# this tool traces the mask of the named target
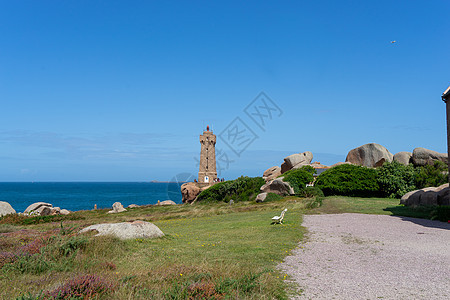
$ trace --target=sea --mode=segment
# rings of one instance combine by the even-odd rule
[[[131,204],[144,205],[157,203],[158,201],[171,200],[177,203],[182,203],[182,199],[180,189],[182,182],[0,182],[0,201],[7,201],[18,212],[22,212],[31,204],[37,202],[46,202],[62,209],[67,209],[71,211],[88,210],[93,209],[95,204],[99,208],[111,208],[114,202],[119,202],[125,207]]]

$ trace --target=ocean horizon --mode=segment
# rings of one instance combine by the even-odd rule
[[[8,202],[17,212],[22,212],[31,204],[37,202],[46,202],[51,204],[55,207],[72,211],[87,210],[93,209],[96,203],[98,209],[105,208],[111,208],[114,202],[119,202],[125,207],[131,204],[143,205],[156,204],[158,201],[171,200],[177,203],[182,203],[182,199],[180,189],[182,182],[0,182],[0,201]]]

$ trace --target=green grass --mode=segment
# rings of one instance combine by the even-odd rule
[[[80,274],[95,274],[115,283],[116,288],[103,297],[107,299],[186,299],[190,297],[210,299],[216,298],[243,299],[287,299],[287,284],[284,276],[275,268],[296,246],[302,237],[301,218],[305,204],[298,198],[292,198],[260,204],[253,203],[219,204],[135,208],[121,214],[111,215],[102,210],[75,213],[79,218],[63,220],[63,229],[59,221],[18,226],[23,230],[10,232],[11,226],[2,226],[10,233],[0,236],[0,242],[4,246],[2,250],[16,250],[38,236],[47,237],[42,241],[46,246],[38,253],[5,265],[0,271],[0,299],[14,299],[20,296],[37,295],[42,291],[49,291]],[[123,241],[110,237],[94,237],[90,234],[76,237],[77,230],[92,223],[129,221],[137,219],[151,221],[167,235],[163,239],[142,239]],[[279,214],[285,206],[288,210],[282,225],[270,225],[272,216]]]
[[[380,198],[359,198],[335,196],[323,198],[323,205],[317,208],[305,209],[320,204],[312,198],[307,199],[290,196],[264,203],[238,202],[232,205],[221,202],[217,203],[170,206],[152,206],[130,209],[126,212],[118,214],[107,214],[107,210],[83,211],[56,218],[24,218],[10,215],[0,219],[0,299],[39,299],[38,294],[52,291],[73,279],[88,275],[114,284],[107,294],[100,295],[100,299],[286,299],[294,288],[286,282],[286,275],[277,270],[277,266],[301,241],[304,231],[301,225],[303,214],[346,213],[385,214],[430,218],[429,208],[413,209],[399,205],[399,200]],[[112,237],[95,237],[91,234],[77,235],[78,231],[88,225],[109,222],[120,222],[142,220],[152,222],[166,234],[162,239],[139,239],[122,241]],[[283,208],[288,208],[283,225],[270,225],[272,216],[279,215]],[[16,253],[16,258],[4,254]]]
[[[388,215],[392,215],[422,218],[431,218],[432,216],[433,208],[429,207],[419,207],[417,208],[407,207],[403,205],[399,205],[399,199],[383,198],[361,198],[355,197],[333,196],[329,196],[324,199],[321,207],[310,210],[305,213],[314,214],[326,214],[349,213],[377,214]]]

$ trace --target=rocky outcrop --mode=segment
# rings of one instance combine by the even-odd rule
[[[319,162],[313,162],[308,165],[316,169],[327,169],[331,167],[329,166],[324,165]]]
[[[274,193],[280,195],[290,195],[294,194],[294,190],[290,185],[289,183],[283,181],[283,177],[281,177],[273,180],[267,183],[260,188],[261,193]]]
[[[0,217],[4,216],[5,215],[11,214],[15,214],[16,212],[8,202],[0,201]]]
[[[369,167],[374,167],[380,164],[382,160],[392,162],[394,156],[386,148],[378,144],[373,143],[369,143],[356,148],[351,150],[347,156],[346,161],[354,164]]]
[[[164,236],[164,233],[155,225],[151,223],[143,221],[135,221],[133,222],[114,223],[98,224],[89,226],[80,231],[80,233],[88,232],[93,230],[99,232],[95,235],[97,236],[112,235],[119,238],[124,240],[128,239],[145,238],[155,238]]]
[[[131,205],[127,206],[127,208],[134,208],[141,207],[139,205],[135,204],[129,204]]]
[[[193,182],[187,182],[189,183],[185,183],[181,186],[182,202],[185,203],[192,203],[196,198],[201,191],[200,187],[195,183]]]
[[[110,211],[107,212],[109,213],[116,213],[125,212],[126,210],[120,202],[115,202],[112,207],[112,210]]]
[[[49,203],[42,202],[38,202],[32,204],[28,206],[24,212],[25,215],[45,216],[52,215],[66,215],[70,213],[71,212],[65,209],[61,209],[60,207],[53,207],[53,205]]]
[[[275,166],[266,170],[263,174],[263,179],[267,182],[268,182],[276,178],[281,175],[281,169],[279,166]]]
[[[34,203],[28,206],[24,212],[26,214],[30,214],[31,212],[36,210],[43,206],[52,207],[53,207],[53,205],[49,203],[41,202],[36,202],[38,203]]]
[[[448,154],[446,153],[438,153],[438,152],[423,148],[419,147],[420,148],[415,148],[413,151],[412,157],[412,161],[415,166],[424,166],[429,164],[433,164],[434,162],[438,160],[443,162],[447,164],[448,160]]]
[[[170,200],[166,200],[164,201],[158,202],[158,205],[164,206],[169,205],[176,205],[176,203],[174,201]]]
[[[61,209],[60,212],[61,215],[67,215],[71,213],[69,210],[65,209]]]
[[[308,151],[301,153],[293,154],[284,158],[284,161],[281,166],[281,172],[282,174],[290,170],[295,168],[296,169],[301,167],[301,166],[310,164],[313,158],[313,154],[309,151]]]
[[[41,216],[45,216],[52,215],[52,212],[53,208],[48,206],[40,206],[40,207],[32,211],[30,214],[33,214]],[[56,215],[56,210],[55,213]]]
[[[256,198],[256,202],[259,203],[264,202],[264,201],[266,198],[268,194],[268,193],[265,192],[263,193],[258,194]]]
[[[411,152],[407,152],[403,151],[404,152],[399,152],[394,155],[393,160],[394,161],[398,162],[404,165],[409,165],[407,164],[411,163],[412,154]]]
[[[443,205],[450,205],[450,193],[449,183],[442,185],[438,187],[429,187],[418,190],[412,191],[407,193],[401,198],[400,203],[406,206],[410,206],[415,207],[420,206]]]

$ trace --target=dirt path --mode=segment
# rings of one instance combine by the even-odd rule
[[[450,299],[450,224],[441,222],[420,219],[379,215],[353,214],[330,214],[328,215],[305,215],[303,224],[309,231],[307,238],[280,266],[283,271],[287,273],[303,292],[293,299]]]

